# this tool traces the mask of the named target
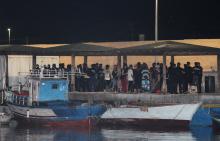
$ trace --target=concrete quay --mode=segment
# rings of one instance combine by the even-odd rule
[[[220,108],[220,93],[211,93],[191,94],[164,94],[166,95],[158,94],[147,93],[135,94],[113,93],[107,92],[71,92],[69,95],[70,100],[75,100],[90,101],[109,102],[124,104],[131,103],[140,103],[140,102],[150,106],[163,105],[182,104],[187,104],[198,103],[200,102],[207,105],[208,104],[213,104],[218,105],[218,103]]]

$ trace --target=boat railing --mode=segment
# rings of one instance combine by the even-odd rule
[[[25,106],[27,105],[28,101],[28,96],[22,96],[14,94],[13,95],[12,100],[14,104]]]
[[[11,91],[7,91],[5,92],[6,96],[7,97],[5,97],[7,102],[13,103],[14,104],[23,106],[27,106],[28,102],[28,96],[26,95],[22,95],[16,92],[16,93]]]
[[[19,76],[27,76],[33,78],[64,78],[66,79],[71,77],[72,76],[84,76],[87,74],[83,73],[75,72],[71,72],[63,70],[56,70],[40,69],[36,69],[34,70],[30,70],[30,72],[19,72]]]

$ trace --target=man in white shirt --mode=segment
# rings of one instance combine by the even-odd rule
[[[111,74],[109,65],[106,65],[106,67],[104,73],[105,87],[105,91],[109,89],[110,88],[111,78]]]
[[[128,78],[128,81],[129,85],[128,86],[128,90],[129,92],[133,92],[133,88],[134,90],[133,85],[134,78],[133,75],[133,67],[134,66],[130,65],[128,71],[128,76],[127,74]]]

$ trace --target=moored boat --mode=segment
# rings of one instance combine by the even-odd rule
[[[105,105],[97,104],[74,102],[69,101],[68,94],[68,89],[69,83],[68,74],[56,75],[55,73],[51,73],[54,75],[39,74],[41,73],[33,74],[31,73],[27,78],[27,85],[26,89],[21,89],[21,86],[18,87],[18,90],[13,90],[6,92],[7,100],[7,104],[9,108],[13,114],[15,119],[16,120],[24,125],[51,126],[88,126],[94,123],[92,119],[101,115],[106,111]]]
[[[124,106],[120,107],[110,108],[101,116],[101,119],[100,124],[108,125],[121,126],[136,126],[144,128],[161,128],[165,127],[165,128],[169,127],[176,128],[189,128],[190,123],[194,115],[197,111],[201,104],[199,103],[195,103],[197,104],[186,104],[176,105],[162,106],[152,107],[142,106],[138,107],[138,106],[134,107]]]

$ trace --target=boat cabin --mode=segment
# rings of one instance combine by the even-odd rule
[[[42,74],[41,72],[33,73],[31,72],[27,77],[27,83],[26,88],[22,87],[20,83],[18,89],[18,90],[10,92],[12,97],[10,101],[15,104],[21,105],[34,106],[39,105],[37,104],[42,103],[54,101],[67,101],[68,99],[69,79],[69,75],[67,74],[56,72],[58,73],[52,73],[50,72]]]
[[[29,103],[38,102],[54,101],[59,100],[68,100],[68,82],[66,79],[52,78],[32,78],[30,79],[29,80],[29,86],[30,84],[29,91]]]

